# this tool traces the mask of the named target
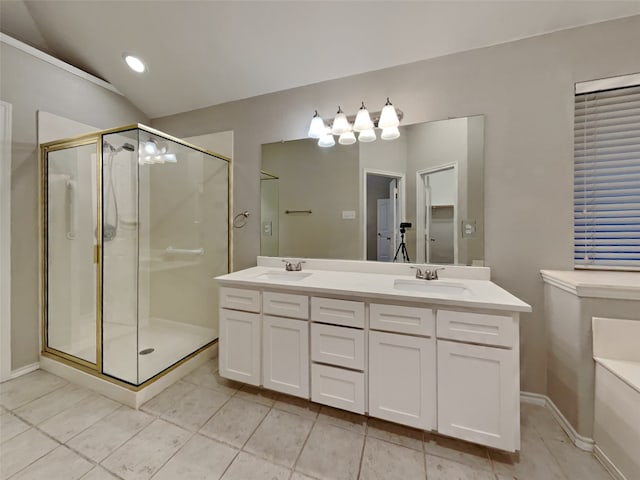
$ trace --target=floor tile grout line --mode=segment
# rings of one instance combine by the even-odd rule
[[[99,463],[91,459],[82,453],[62,442],[48,433],[42,430],[36,425],[29,422],[25,421],[29,426],[35,430],[48,438],[58,444],[58,445],[36,459],[18,471],[13,473],[10,478],[16,475],[29,467],[49,454],[61,446],[65,447],[93,465],[94,466],[90,471],[97,466],[99,466]],[[119,479],[122,477],[116,475]],[[28,430],[25,431],[21,433],[26,433]]]
[[[245,446],[253,436],[258,429],[262,424],[274,407],[270,407],[269,409],[262,419],[247,438],[240,448],[238,449],[236,454],[231,461],[227,466],[223,472],[219,479],[220,480],[224,477],[231,466],[242,452],[249,454],[251,453],[245,451],[244,448]],[[243,398],[238,397],[241,399]]]
[[[296,471],[296,467],[303,452],[313,431],[317,424],[317,417],[316,415],[316,419],[314,419],[312,424],[300,450],[291,468],[292,472]],[[293,476],[293,472],[291,475],[292,476]]]
[[[18,410],[23,408],[39,400],[41,400],[45,397],[61,390],[66,387],[71,386],[81,389],[87,392],[86,396],[81,398],[74,403],[68,406],[61,413],[70,409],[77,405],[91,395],[95,395],[104,396],[90,389],[75,383],[67,382],[67,383],[43,395],[32,400],[27,403],[15,408],[14,410]],[[55,414],[41,421],[44,421],[58,414]]]
[[[72,383],[65,380],[60,377],[55,376],[65,382],[65,383],[34,398],[24,403],[19,405],[12,409],[4,405],[1,405],[9,411],[13,411],[16,409],[21,408],[33,402],[42,398],[47,395],[56,391]],[[23,377],[17,377],[20,378],[25,378]],[[12,379],[6,382],[13,380]],[[53,374],[48,374],[51,375]]]
[[[360,459],[358,468],[358,472],[356,478],[358,480],[360,479],[362,472],[362,467],[364,455],[364,450],[365,450],[368,438],[368,432],[369,426],[367,421],[365,425],[365,429],[363,445],[361,451],[360,455]]]

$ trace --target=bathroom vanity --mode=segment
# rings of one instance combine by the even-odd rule
[[[277,258],[259,257],[259,266],[220,277],[220,317],[219,370],[222,377],[309,399],[314,402],[426,430],[509,451],[520,449],[519,382],[519,312],[531,312],[531,307],[488,280],[489,268],[449,266],[437,281],[416,279],[409,265],[335,260],[308,260],[303,271],[287,272]]]

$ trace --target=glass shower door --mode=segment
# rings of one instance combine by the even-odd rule
[[[100,213],[97,140],[93,139],[88,143],[77,145],[64,145],[48,152],[44,159],[45,180],[44,184],[46,205],[44,223],[45,229],[46,289],[46,341],[45,350],[52,350],[93,368],[99,368],[100,363],[99,346],[99,328],[100,314],[99,303],[100,275],[99,252],[101,232],[99,227]]]

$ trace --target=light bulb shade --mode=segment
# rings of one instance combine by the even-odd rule
[[[317,111],[316,111],[312,119],[308,133],[308,137],[313,138],[317,138],[317,139],[321,138],[325,131],[325,127],[323,119],[319,115]]]
[[[394,106],[390,102],[387,97],[387,102],[383,108],[381,112],[380,118],[378,123],[378,127],[383,129],[391,127],[397,127],[400,123]]]
[[[376,140],[376,136],[374,131],[373,128],[370,128],[359,133],[358,139],[360,142],[367,143],[372,142]]]
[[[355,143],[356,142],[356,138],[353,132],[351,130],[350,132],[344,133],[340,135],[338,142],[342,145],[351,145]]]
[[[338,111],[334,119],[332,127],[332,133],[335,135],[341,135],[348,132],[352,129],[350,125],[346,116],[340,107],[338,107]]]
[[[368,111],[365,107],[363,103],[356,116],[353,126],[353,130],[356,132],[362,132],[366,130],[373,129],[374,125],[371,119]]]
[[[158,153],[158,149],[157,145],[154,141],[150,140],[143,142],[143,144],[141,150],[147,155],[155,155]]]
[[[318,146],[323,147],[331,147],[335,145],[335,141],[333,137],[330,133],[326,133],[320,138],[318,142]]]
[[[398,127],[387,127],[382,130],[380,137],[380,138],[384,140],[390,140],[397,139],[400,135],[400,133]]]

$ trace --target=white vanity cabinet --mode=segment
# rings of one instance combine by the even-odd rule
[[[434,430],[436,426],[436,342],[434,336],[434,314],[432,309],[393,305],[370,304],[369,358],[369,415],[375,417],[426,430]],[[373,331],[377,329],[388,331]]]
[[[261,326],[260,305],[260,292],[256,290],[242,289],[223,287],[220,292],[219,329],[219,366],[220,376],[256,386],[261,384]]]
[[[437,355],[438,373],[437,390],[438,400],[437,419],[439,432],[446,435],[509,451],[520,450],[519,370],[518,323],[517,313],[509,316],[470,312],[437,310]]]
[[[263,384],[265,388],[304,398],[309,398],[309,346],[308,297],[304,295],[299,295],[284,293],[277,293],[265,291],[263,295],[263,302],[262,333],[263,346],[262,350]],[[283,317],[274,315],[284,315]]]
[[[466,272],[471,278],[455,278],[464,293],[443,293],[435,287],[441,284],[425,284],[436,293],[421,290],[424,281],[402,278],[403,284],[416,284],[417,291],[396,289],[398,274],[384,274],[383,268],[396,269],[400,266],[380,266],[380,271],[371,272],[371,266],[353,268],[345,262],[343,271],[311,270],[304,276],[285,273],[274,264],[224,275],[220,292],[220,376],[311,400],[318,403],[512,452],[520,450],[519,312],[532,311],[529,306],[485,278],[475,278],[475,269]]]
[[[362,414],[366,412],[365,371],[366,358],[365,339],[365,303],[361,302],[337,299],[312,297],[311,302],[311,351],[311,399],[315,402]]]

